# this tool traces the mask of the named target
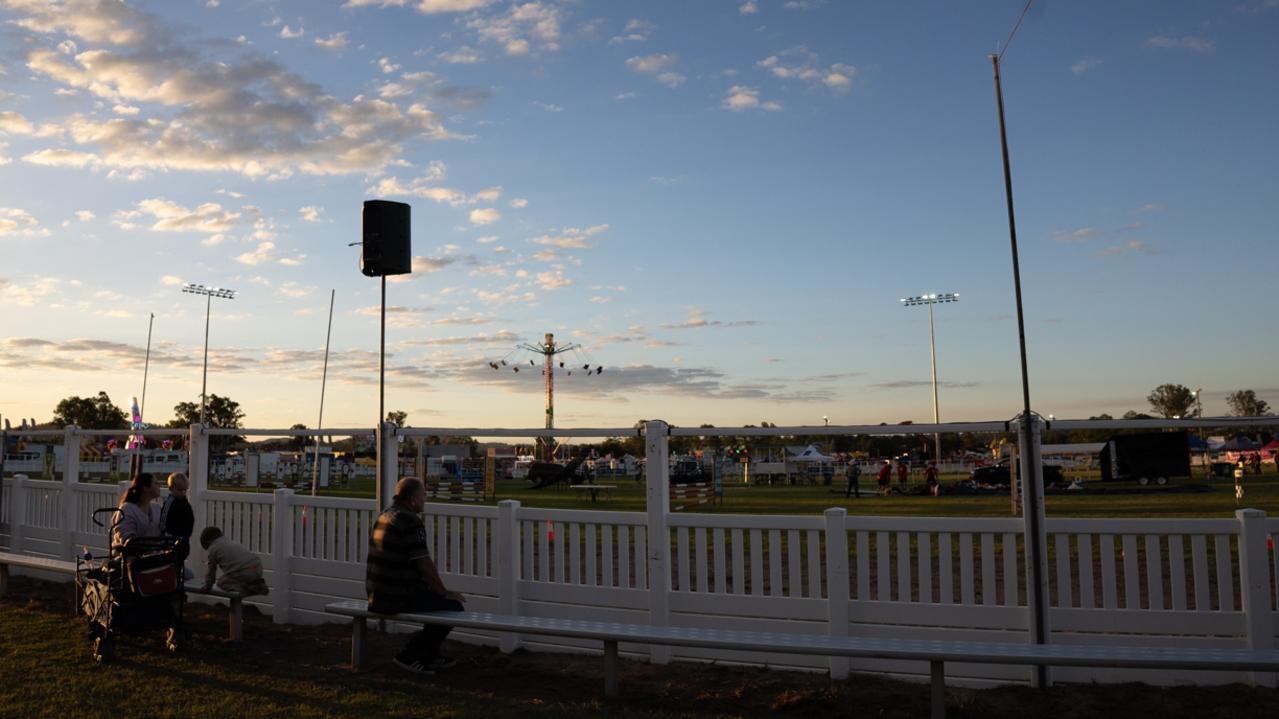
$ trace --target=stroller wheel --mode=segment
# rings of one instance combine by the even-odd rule
[[[108,636],[100,636],[94,639],[93,646],[93,656],[95,661],[99,663],[106,663],[112,661],[114,657],[114,641],[112,637]]]

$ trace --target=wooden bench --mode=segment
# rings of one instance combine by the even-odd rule
[[[437,624],[465,628],[602,640],[606,697],[618,695],[618,642],[794,654],[928,661],[930,667],[931,717],[941,719],[945,712],[944,662],[1004,664],[1031,666],[1089,666],[1164,669],[1237,670],[1279,672],[1279,650],[1071,645],[877,638],[723,630],[502,615],[477,612],[426,612],[389,615],[370,612],[364,601],[343,601],[326,605],[325,613],[352,617],[352,667],[360,670],[367,618],[419,624]]]
[[[28,555],[0,552],[0,597],[6,596],[8,589],[10,566],[75,576],[77,569],[77,562]],[[197,587],[187,586],[184,592],[189,595],[204,595],[228,600],[230,605],[228,620],[230,641],[239,643],[243,640],[242,615],[242,596],[237,593],[229,593],[217,588],[205,591]]]

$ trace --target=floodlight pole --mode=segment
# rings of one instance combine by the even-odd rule
[[[1017,316],[1023,400],[1023,411],[1018,426],[1021,443],[1021,467],[1026,470],[1021,474],[1025,495],[1024,512],[1027,562],[1030,569],[1029,604],[1033,642],[1039,644],[1047,643],[1047,601],[1043,562],[1045,558],[1041,523],[1042,494],[1038,449],[1035,439],[1038,421],[1032,414],[1029,387],[1024,318],[1013,194],[999,63],[1000,56],[992,53],[991,58],[996,96],[1011,252]],[[1042,688],[1047,686],[1047,669],[1041,665],[1036,668],[1037,685]]]
[[[236,291],[222,288],[215,288],[197,284],[184,283],[181,292],[206,296],[206,324],[204,342],[201,399],[200,425],[205,425],[207,401],[207,367],[208,345],[211,309],[211,299],[215,296],[230,300],[234,299]]]
[[[903,306],[912,306],[922,304],[928,305],[929,321],[931,372],[932,382],[934,424],[940,424],[939,415],[938,390],[936,362],[934,318],[933,313],[933,305],[940,302],[959,302],[959,293],[933,293],[902,299]],[[940,434],[934,432],[934,460],[940,463]]]

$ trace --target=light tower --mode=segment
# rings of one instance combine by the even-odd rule
[[[206,421],[207,363],[210,314],[211,310],[211,299],[215,297],[230,300],[235,298],[236,291],[224,288],[208,287],[200,284],[184,283],[181,292],[206,296],[206,324],[204,342],[204,353],[202,377],[200,424],[204,425]]]
[[[903,306],[927,305],[929,313],[930,341],[930,356],[931,360],[934,424],[939,424],[938,395],[936,365],[935,340],[933,312],[933,304],[959,302],[959,293],[933,293],[901,299]],[[940,463],[940,442],[939,433],[934,433],[934,459]]]

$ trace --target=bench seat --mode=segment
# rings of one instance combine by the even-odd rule
[[[613,697],[617,692],[617,642],[795,654],[927,661],[930,665],[933,717],[944,716],[944,662],[1007,664],[1029,666],[1092,666],[1145,668],[1234,670],[1279,672],[1279,650],[1072,645],[878,638],[745,631],[631,624],[587,620],[516,616],[476,612],[426,612],[389,615],[370,612],[364,601],[346,601],[327,604],[325,613],[353,617],[352,666],[361,668],[365,619],[373,618],[404,622],[601,640],[604,644],[605,694]]]

